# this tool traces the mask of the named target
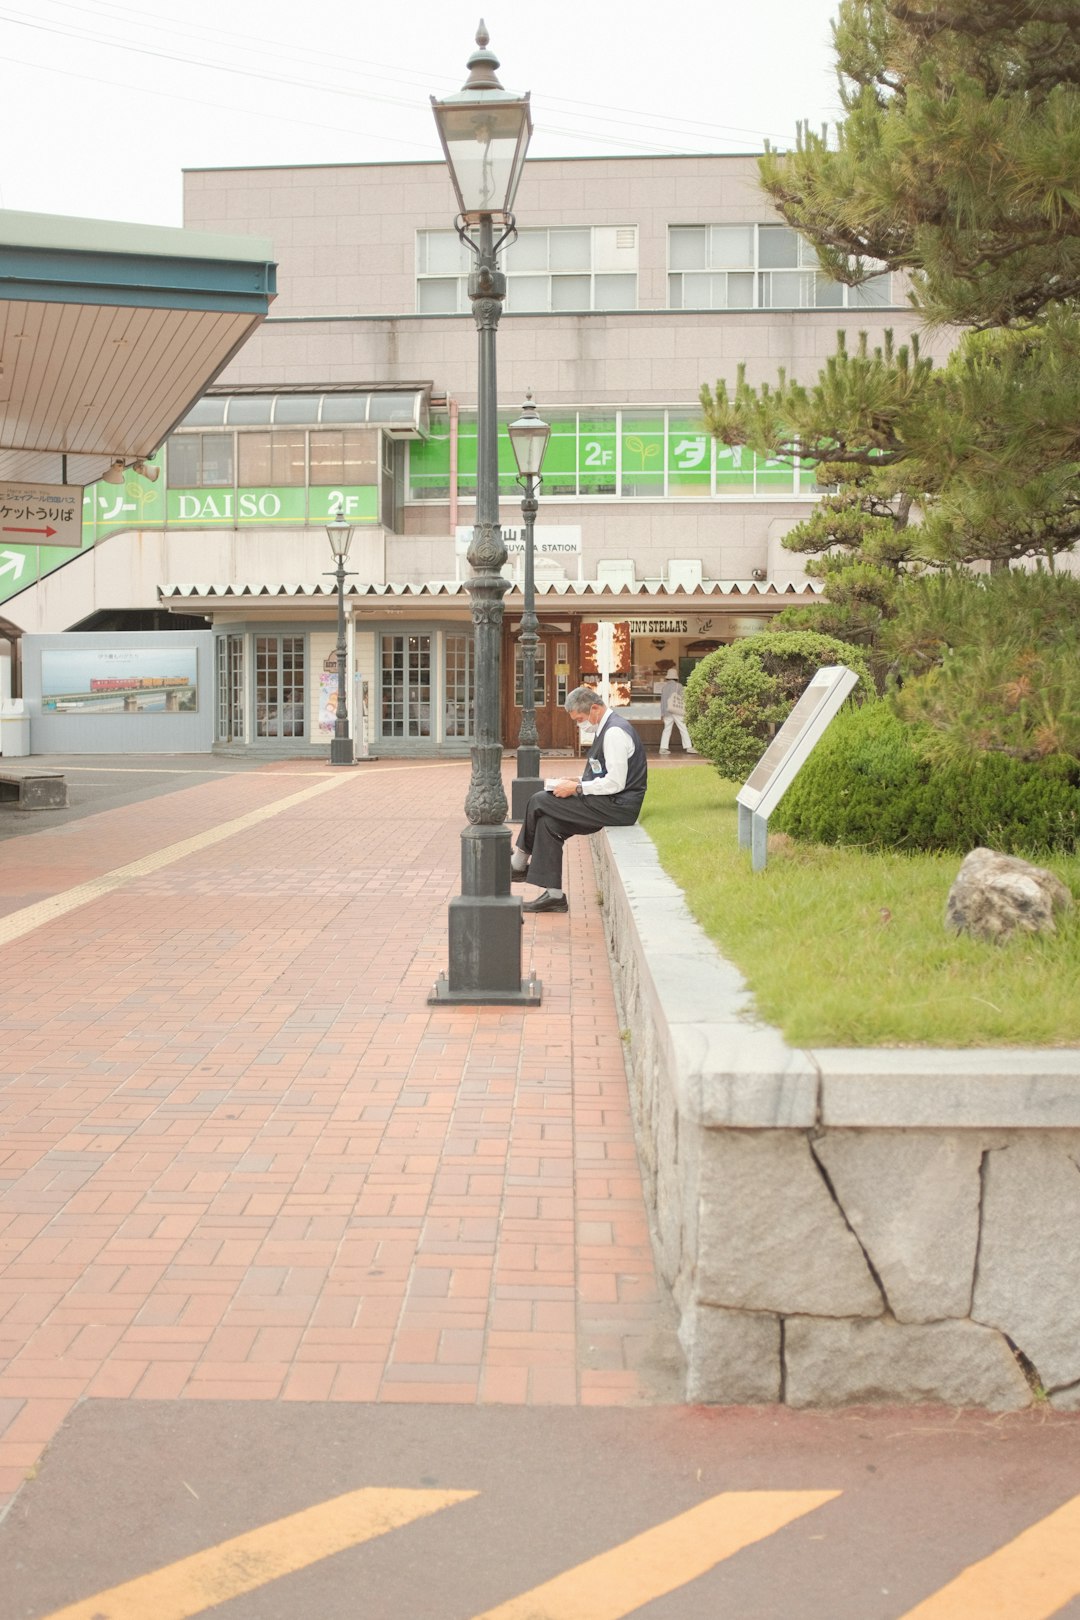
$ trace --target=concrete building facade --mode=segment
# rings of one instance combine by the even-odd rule
[[[193,230],[254,232],[270,239],[279,268],[275,309],[167,443],[162,481],[133,508],[94,505],[99,545],[6,608],[32,630],[121,628],[126,613],[165,610],[212,623],[216,643],[215,746],[271,749],[326,744],[336,608],[324,522],[340,514],[357,526],[348,591],[349,657],[369,746],[385,754],[465,751],[470,744],[473,671],[465,551],[475,508],[477,335],[465,290],[470,256],[453,231],[453,194],[444,164],[437,162],[187,172],[184,223]],[[500,427],[516,417],[527,388],[552,428],[536,535],[541,640],[536,695],[542,746],[573,746],[560,700],[581,678],[595,678],[655,739],[659,677],[673,663],[685,674],[709,649],[755,630],[811,585],[781,538],[820,498],[812,473],[715,444],[702,427],[699,391],[744,367],[751,383],[775,379],[779,369],[809,382],[835,348],[837,330],[905,340],[918,322],[897,279],[882,275],[854,292],[828,281],[758,188],[753,156],[539,160],[527,163],[517,200],[517,236],[501,254],[509,285],[497,343]],[[502,680],[504,742],[516,741],[522,694],[514,647],[522,610],[520,496],[508,440],[500,433],[500,493],[510,552]]]

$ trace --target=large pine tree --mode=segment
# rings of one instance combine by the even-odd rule
[[[856,557],[894,568],[912,557],[953,563],[1055,555],[1080,537],[1080,3],[1058,0],[842,0],[834,33],[845,117],[831,140],[802,130],[795,152],[765,154],[761,181],[785,219],[814,244],[824,268],[851,285],[887,266],[909,278],[911,297],[927,323],[966,329],[947,364],[935,369],[916,348],[850,346],[843,340],[814,385],[802,386],[781,375],[774,387],[751,388],[743,378],[701,390],[706,421],[718,438],[776,455],[801,454],[822,464],[822,480],[839,485],[838,494],[789,538],[793,549],[819,550],[837,544]]]

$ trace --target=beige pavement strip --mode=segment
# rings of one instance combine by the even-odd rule
[[[759,1492],[725,1492],[501,1605],[473,1618],[477,1620],[621,1620],[655,1599],[684,1586],[745,1547],[763,1539],[841,1494],[836,1491]]]
[[[15,911],[0,919],[0,946],[19,939],[38,927],[118,889],[134,878],[144,876],[235,835],[319,795],[360,779],[351,773],[332,778],[182,841],[166,846],[139,860],[117,868],[27,907]]]
[[[325,1558],[475,1496],[477,1492],[363,1488],[273,1522],[146,1575],[55,1611],[44,1620],[185,1620]]]
[[[1080,1593],[1080,1496],[1077,1496],[983,1560],[967,1568],[957,1578],[902,1616],[900,1620],[1018,1620],[1047,1620]]]

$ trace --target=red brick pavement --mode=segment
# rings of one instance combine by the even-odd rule
[[[661,1395],[667,1317],[653,1275],[615,1007],[586,841],[569,845],[570,916],[527,919],[523,957],[545,984],[541,1009],[428,1008],[425,995],[446,963],[447,901],[457,890],[467,764],[381,762],[340,774],[304,762],[227,776],[5,843],[0,865],[0,1107],[0,1494],[14,1491],[75,1401],[96,1397],[628,1404]],[[107,889],[12,940],[21,908],[326,784],[329,789]]]

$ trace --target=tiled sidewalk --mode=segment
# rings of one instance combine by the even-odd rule
[[[341,774],[307,763],[237,774],[7,842],[0,861],[0,1115],[0,1494],[14,1491],[74,1402],[86,1397],[588,1403],[675,1398],[666,1315],[654,1279],[627,1097],[621,1045],[587,841],[569,845],[570,916],[527,919],[523,957],[545,984],[541,1009],[428,1008],[425,995],[446,964],[447,902],[457,890],[467,764],[371,764]],[[86,903],[44,923],[22,909],[88,883]],[[97,892],[101,875],[146,859],[148,866]]]

